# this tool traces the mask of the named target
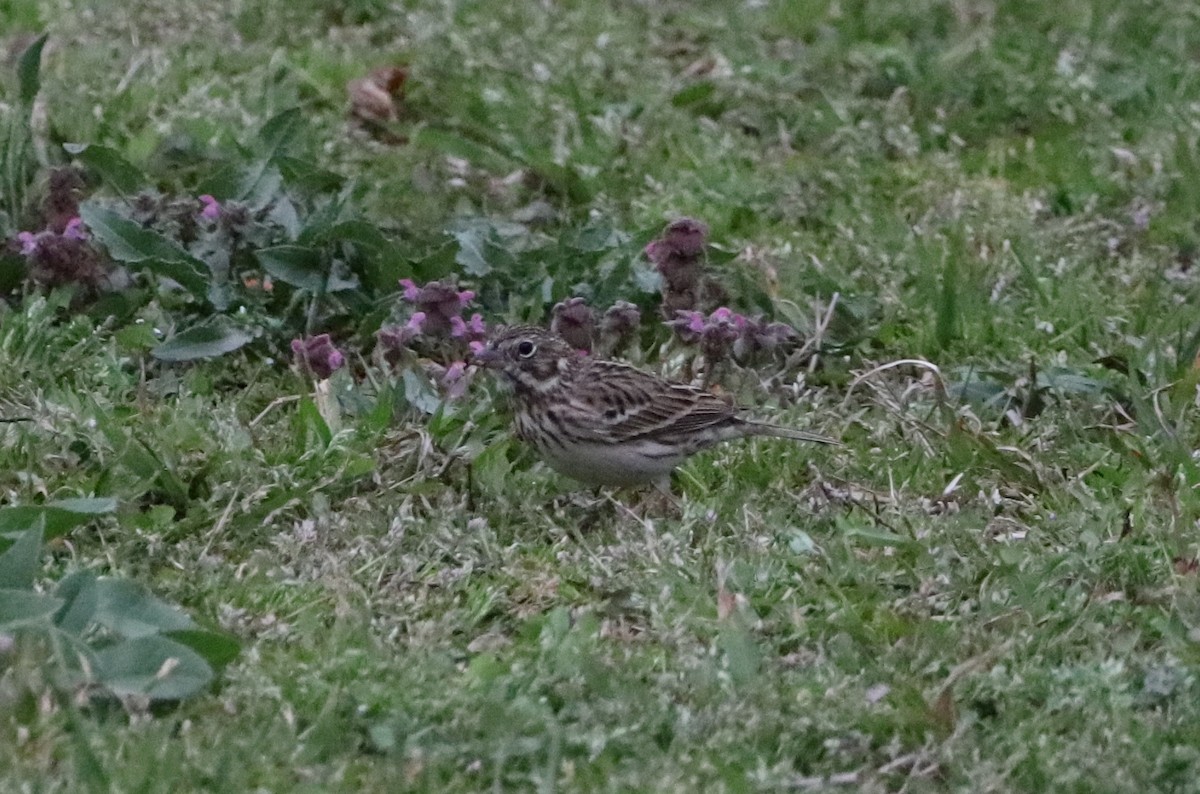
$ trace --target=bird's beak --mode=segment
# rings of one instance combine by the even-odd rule
[[[500,352],[491,347],[487,347],[473,354],[472,361],[476,365],[491,369],[497,369],[503,366],[502,356]]]

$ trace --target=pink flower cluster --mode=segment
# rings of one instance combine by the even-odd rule
[[[91,244],[89,235],[81,219],[73,215],[62,224],[62,231],[58,233],[52,225],[37,233],[26,231],[18,233],[10,245],[29,261],[29,277],[36,285],[51,288],[73,285],[81,286],[87,293],[94,295],[110,286],[108,271],[100,255]]]
[[[758,353],[772,351],[795,340],[799,334],[790,326],[779,322],[767,322],[761,317],[750,318],[721,306],[708,315],[698,311],[677,311],[675,319],[664,323],[674,330],[679,339],[686,344],[698,344],[705,355],[709,360],[721,360],[731,355],[738,361],[749,360]]]
[[[76,216],[68,220],[62,234],[57,234],[48,228],[36,234],[26,231],[18,233],[16,238],[20,246],[20,254],[32,259],[43,244],[52,244],[58,237],[78,241],[87,241],[89,237],[81,219]]]
[[[400,279],[404,300],[413,305],[416,309],[405,324],[382,328],[377,335],[380,342],[390,349],[397,350],[407,347],[420,336],[461,340],[473,351],[480,349],[487,333],[487,328],[481,314],[475,313],[468,318],[462,317],[462,312],[474,300],[475,292],[471,290],[458,290],[456,285],[436,280],[420,287],[412,279]]]
[[[459,356],[466,350],[477,352],[483,348],[488,329],[480,313],[474,313],[469,317],[464,317],[463,312],[474,300],[475,292],[471,290],[459,290],[456,285],[443,281],[433,281],[422,286],[409,279],[401,279],[399,283],[403,290],[403,299],[416,309],[405,323],[381,328],[376,337],[385,352],[397,356],[412,347],[413,343],[422,338],[435,343],[439,340],[452,340]],[[447,366],[431,363],[430,368],[449,399],[455,399],[463,394],[474,370],[461,359],[456,359]]]
[[[432,281],[420,287],[411,279],[401,279],[399,283],[403,290],[404,300],[413,305],[424,317],[422,332],[436,336],[449,336],[454,329],[456,317],[462,323],[461,312],[474,300],[475,292],[471,290],[458,290],[456,286],[448,282],[440,281]],[[472,318],[472,322],[481,325],[483,320]]]
[[[313,337],[298,338],[291,341],[291,347],[297,366],[319,380],[327,379],[345,364],[345,355],[333,345],[330,334],[321,334]]]
[[[601,354],[611,353],[627,341],[640,326],[641,314],[639,309],[631,303],[619,301],[612,305],[597,319],[596,313],[581,296],[557,303],[553,308],[550,328],[576,349],[589,352],[594,349]]]
[[[678,311],[693,310],[724,301],[724,291],[704,273],[704,265],[708,228],[702,221],[684,217],[669,223],[660,237],[650,242],[644,249],[644,254],[655,266],[662,279],[662,316],[670,321]]]

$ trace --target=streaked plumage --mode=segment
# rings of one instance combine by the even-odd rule
[[[671,471],[690,455],[722,441],[749,436],[770,436],[829,444],[838,443],[828,438],[743,418],[738,407],[703,389],[666,380],[624,364],[581,355],[558,336],[535,326],[519,326],[504,331],[476,356],[477,362],[495,370],[512,389],[517,436],[531,445],[556,471],[586,483],[600,485],[666,484]]]

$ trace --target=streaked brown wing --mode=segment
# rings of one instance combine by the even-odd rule
[[[738,413],[738,409],[710,392],[683,384],[671,383],[622,363],[592,361],[584,374],[586,380],[573,389],[572,399],[581,412],[595,418],[596,436],[616,442],[692,433],[727,422]]]

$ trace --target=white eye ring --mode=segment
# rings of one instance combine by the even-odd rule
[[[523,358],[531,358],[536,352],[537,348],[535,344],[527,339],[518,344],[517,349],[517,354]]]

